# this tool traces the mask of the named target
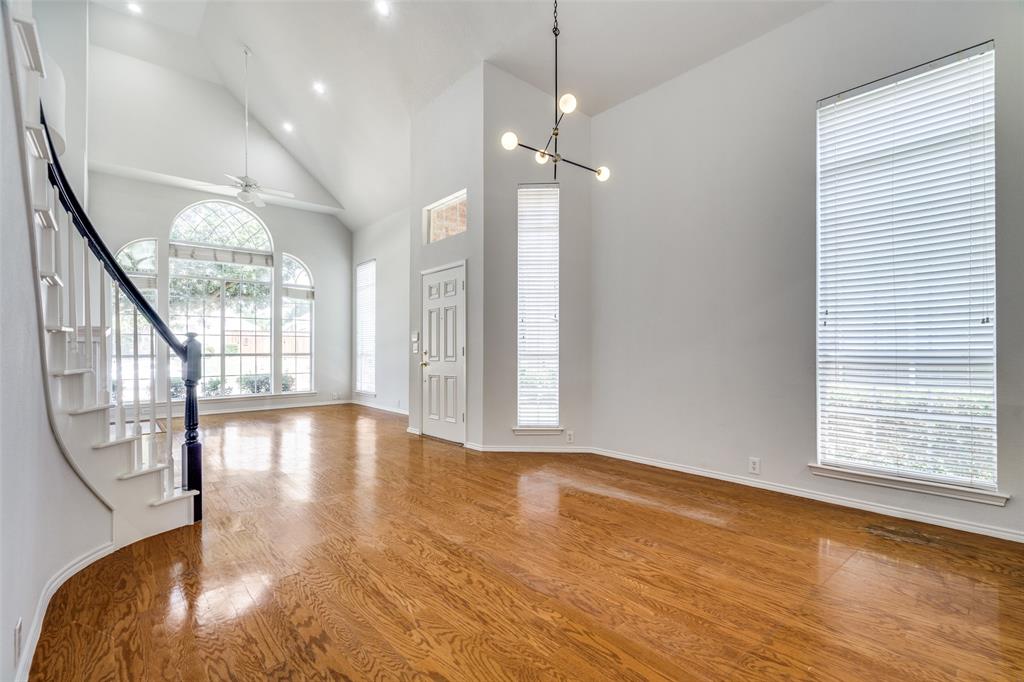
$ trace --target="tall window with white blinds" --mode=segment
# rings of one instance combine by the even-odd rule
[[[368,394],[375,394],[375,360],[376,294],[376,262],[372,259],[357,266],[356,275],[356,392]]]
[[[819,464],[968,487],[995,488],[997,477],[996,420],[994,46],[989,43],[818,103],[818,202],[817,363]]]
[[[559,425],[559,187],[552,185],[525,185],[518,188],[517,305],[518,390],[517,411],[518,425],[522,427],[555,427]]]

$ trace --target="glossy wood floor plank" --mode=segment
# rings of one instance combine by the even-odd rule
[[[204,417],[206,517],[202,525],[179,529],[127,547],[83,570],[64,585],[50,603],[32,669],[32,680],[683,680],[1024,680],[1024,546],[721,482],[589,455],[481,454],[405,433],[405,418],[349,405]]]

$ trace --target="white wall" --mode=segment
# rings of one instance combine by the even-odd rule
[[[315,396],[306,395],[202,400],[200,411],[242,409],[326,402],[350,397],[351,376],[352,235],[330,215],[270,205],[260,209],[252,209],[267,225],[273,237],[276,263],[280,263],[282,253],[287,252],[298,257],[311,269],[315,284],[314,334],[315,356]],[[160,262],[162,281],[166,281],[167,243],[171,224],[179,212],[196,201],[223,198],[205,193],[93,172],[90,177],[92,195],[90,217],[111,251],[115,252],[131,240],[149,237],[160,240]],[[158,311],[167,320],[167,301],[159,300]]]
[[[484,419],[483,440],[474,441],[488,449],[554,447],[565,445],[565,435],[515,435],[512,430],[517,420],[517,396],[516,253],[517,235],[516,194],[519,184],[552,182],[552,164],[537,165],[533,154],[521,149],[506,151],[499,142],[503,132],[515,130],[524,143],[543,148],[553,123],[553,97],[490,64],[484,64],[484,138],[485,231],[484,338],[487,359],[484,371]],[[590,194],[592,186],[598,184],[593,174],[564,164],[559,170],[560,204],[559,277],[560,293],[560,424],[574,432],[578,442],[590,443],[591,344],[590,253]],[[590,166],[590,118],[578,111],[565,117],[560,127],[559,152],[567,158]]]
[[[44,51],[56,61],[63,73],[66,90],[66,122],[65,137],[67,145],[61,161],[68,179],[77,195],[84,203],[88,198],[87,170],[88,156],[89,95],[88,89],[89,57],[89,32],[91,17],[91,4],[86,0],[35,2],[33,10]]]
[[[224,173],[241,175],[243,171],[243,106],[221,85],[93,44],[89,49],[90,103],[89,149],[91,166],[133,169],[212,183],[225,183]],[[298,200],[324,205],[336,205],[335,199],[260,125],[253,120],[250,125],[249,156],[249,174],[266,186],[293,192]]]
[[[353,394],[353,399],[361,403],[399,412],[408,412],[409,377],[408,366],[411,349],[409,329],[410,261],[410,243],[408,211],[402,210],[354,233],[353,238],[353,271],[359,264],[371,260],[376,260],[376,395]],[[352,346],[355,350],[355,320],[353,320]]]
[[[32,634],[38,631],[49,594],[57,585],[66,567],[112,542],[112,514],[77,477],[64,458],[50,429],[45,402],[36,297],[33,290],[38,285],[32,270],[29,226],[19,156],[20,131],[16,127],[7,57],[6,32],[0,38],[0,73],[4,74],[0,86],[0,222],[3,226],[3,246],[0,250],[0,319],[4,319],[0,372],[0,512],[0,633],[0,680],[16,679],[12,632],[19,617],[23,622],[23,666],[32,654]]]
[[[408,225],[410,238],[409,329],[421,331],[421,271],[466,259],[467,297],[467,440],[480,443],[482,431],[484,346],[483,303],[484,299],[483,258],[484,230],[483,143],[483,66],[473,69],[413,116],[411,130],[411,202]],[[426,243],[422,219],[422,208],[462,189],[467,189],[467,232],[430,244]],[[408,354],[410,427],[420,429],[421,375],[418,357],[414,357]]]
[[[594,156],[613,168],[613,179],[593,190],[593,445],[678,467],[876,508],[1024,538],[1024,336],[1024,230],[1024,20],[1021,3],[835,3],[824,7],[592,119]],[[990,39],[996,40],[997,248],[998,288],[999,488],[1015,497],[1003,508],[814,477],[806,466],[815,459],[815,104],[818,99]],[[763,474],[757,478],[746,474],[748,456],[762,457]]]

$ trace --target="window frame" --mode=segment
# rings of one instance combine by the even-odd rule
[[[429,204],[422,209],[423,237],[423,244],[428,245],[435,244],[464,235],[468,232],[469,224],[468,188],[464,188],[447,196]],[[466,205],[466,221],[465,228],[461,231],[451,235],[446,236],[436,240],[431,240],[431,212],[436,209],[451,204],[461,201]]]
[[[316,392],[315,332],[316,328],[315,293],[315,280],[310,269],[303,260],[292,254],[282,251],[281,263],[282,275],[281,294],[279,298],[281,308],[278,352],[280,363],[280,385],[279,390],[281,395],[291,395]],[[284,306],[286,300],[309,302],[310,307],[309,322],[309,353],[285,353],[284,348]],[[309,385],[308,389],[287,391],[284,389],[285,363],[285,357],[295,358],[304,356],[309,358]],[[285,264],[289,259],[294,260],[305,272],[310,282],[308,286],[285,282],[283,273]]]
[[[824,279],[821,271],[822,259],[822,232],[823,226],[821,214],[822,204],[821,185],[824,177],[821,165],[821,141],[816,146],[817,159],[816,176],[817,214],[816,227],[817,254],[816,259],[816,385],[817,397],[816,424],[817,436],[816,461],[809,465],[812,473],[821,476],[882,486],[897,489],[928,493],[942,496],[1000,506],[1004,505],[1009,496],[998,491],[998,464],[999,456],[996,437],[998,430],[997,351],[995,311],[997,305],[994,274],[992,288],[991,359],[992,371],[991,390],[992,412],[992,446],[995,459],[993,482],[958,480],[950,473],[948,477],[923,471],[918,472],[905,468],[900,468],[898,457],[892,468],[881,466],[859,466],[839,461],[825,455],[822,443],[822,368],[822,314],[823,306],[821,289],[826,284],[832,289],[843,286],[843,280],[834,276],[830,279]],[[819,101],[816,119],[816,130],[819,141],[821,137],[822,116],[821,109],[863,95],[869,96],[894,84],[898,85],[950,65],[959,64],[969,59],[982,56],[990,52],[993,66],[995,62],[995,49],[994,40],[985,42],[932,61],[832,96]],[[994,241],[989,249],[983,249],[980,256],[990,259],[994,268],[996,259],[996,247]],[[920,343],[919,337],[927,327],[909,327],[908,338],[912,343],[915,339]],[[909,431],[895,426],[892,439],[907,439]],[[968,333],[973,322],[969,319],[959,327],[952,328],[953,332],[943,332],[947,335],[966,328]],[[972,240],[976,238],[974,234],[973,206],[967,240]],[[974,167],[973,154],[977,153],[973,147],[965,151],[958,151],[961,156],[970,154],[972,172]],[[933,370],[938,377],[925,380],[940,383],[949,380],[943,378],[940,370]],[[995,207],[995,179],[993,162],[993,178],[991,182],[992,203]],[[913,422],[915,417],[913,410],[906,415],[895,417]],[[918,428],[929,429],[927,418],[922,417]],[[891,100],[885,100],[886,93],[882,92],[878,96],[884,105],[891,105]],[[995,81],[993,76],[991,82],[980,87],[990,87],[994,98]],[[905,379],[899,385],[917,385],[913,379]],[[972,241],[970,261],[973,269],[975,247]],[[995,155],[995,140],[993,136],[990,143],[993,160]],[[950,209],[944,209],[943,215],[936,219],[940,224],[943,219],[950,219],[945,214]],[[921,96],[925,108],[934,101]],[[868,377],[862,381],[876,383],[881,380]],[[866,450],[871,450],[871,443],[876,441],[864,441]],[[940,274],[947,272],[946,277],[953,277],[945,270],[934,270]],[[972,279],[968,291],[973,292],[975,284]],[[959,351],[969,359],[971,355],[969,351]],[[913,359],[907,361],[909,367],[915,368]],[[859,115],[868,117],[875,125],[868,112]],[[878,311],[876,315],[884,316],[884,309]],[[918,447],[923,450],[927,450],[928,446],[923,444]],[[858,258],[853,254],[847,254],[846,258]],[[929,393],[923,393],[923,399],[928,400]],[[927,408],[923,408],[922,415],[928,415]],[[923,116],[920,112],[903,115],[912,115]],[[902,178],[905,183],[911,176],[907,175]],[[926,357],[927,351],[922,354],[913,357]],[[972,302],[968,304],[973,309],[973,293],[971,295]],[[992,218],[993,230],[997,221]],[[834,183],[836,178],[832,177],[829,182]],[[934,93],[928,93],[929,97],[935,97]],[[972,188],[971,194],[973,202],[974,192]],[[940,196],[934,202],[941,202]],[[832,225],[831,230],[836,231],[836,227]],[[947,267],[956,268],[953,263]],[[833,337],[840,332],[832,332]],[[943,124],[950,125],[944,119]],[[925,187],[917,191],[926,191]],[[845,294],[838,293],[834,295],[841,296]],[[905,269],[910,266],[900,265]],[[847,246],[847,250],[855,247]],[[861,253],[860,258],[866,257]],[[842,414],[841,410],[835,414]],[[941,207],[941,203],[935,205]]]
[[[512,433],[518,435],[557,435],[564,431],[561,421],[561,304],[561,190],[560,183],[544,182],[542,183],[522,183],[516,186],[515,203],[515,228],[514,267],[516,279],[516,293],[514,306],[516,342],[516,415]],[[556,389],[557,395],[556,401],[557,417],[552,423],[530,422],[522,420],[521,388],[519,375],[520,361],[519,343],[521,339],[520,328],[519,278],[520,266],[520,226],[519,213],[521,193],[523,189],[540,189],[552,188],[557,190],[558,220],[558,252],[557,256],[558,302],[558,311],[556,315],[558,326],[556,337],[558,344],[558,350],[555,356],[558,376]]]

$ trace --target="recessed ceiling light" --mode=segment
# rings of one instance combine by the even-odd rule
[[[282,127],[286,132],[290,133],[294,131],[294,127],[292,123],[287,121],[286,121],[282,123]]]
[[[321,81],[314,81],[312,85],[312,89],[319,95],[324,95],[326,91],[326,85]]]
[[[391,12],[391,8],[390,4],[385,0],[376,0],[375,5],[376,10],[378,14],[384,17],[389,16]]]
[[[140,4],[133,2],[127,3],[127,8],[132,14],[137,15],[141,15],[143,10]]]

